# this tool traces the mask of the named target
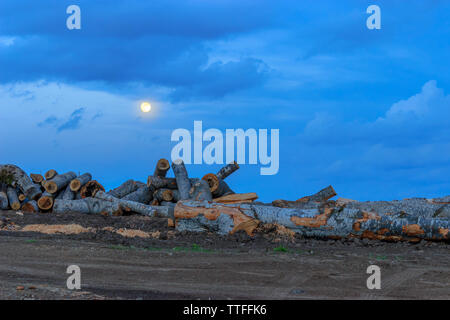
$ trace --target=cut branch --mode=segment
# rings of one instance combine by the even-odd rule
[[[223,203],[250,203],[257,199],[258,199],[258,197],[256,193],[244,193],[240,194],[232,194],[213,199],[214,202]]]
[[[122,198],[127,195],[135,191],[139,188],[138,184],[133,180],[128,180],[123,183],[123,184],[118,187],[114,189],[109,191],[108,194],[114,197],[118,198]]]
[[[219,178],[218,177],[217,175],[210,173],[211,174],[207,174],[201,179],[208,183],[210,190],[214,198],[215,198],[235,193],[230,189],[230,188],[226,182]]]
[[[151,188],[147,186],[144,183],[144,186],[139,188],[139,189],[129,194],[122,198],[124,200],[133,201],[145,204],[148,204],[153,198]]]
[[[179,159],[177,159],[173,161],[172,165],[172,169],[174,173],[176,180],[177,186],[179,191],[180,197],[181,200],[188,199],[190,198],[189,192],[191,188],[191,183],[188,176],[183,160]]]
[[[216,174],[217,178],[224,180],[226,178],[234,172],[239,169],[239,166],[235,160],[234,162],[227,165],[220,169],[218,173]]]
[[[76,173],[72,172],[68,172],[63,174],[55,176],[54,178],[50,180],[45,184],[45,188],[48,193],[55,194],[59,192],[69,185],[70,182],[75,178],[76,178]]]
[[[168,160],[164,159],[159,159],[161,160],[158,160],[155,171],[153,175],[153,176],[158,177],[165,177],[167,172],[170,168],[170,164]]]

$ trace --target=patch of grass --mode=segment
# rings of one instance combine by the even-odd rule
[[[33,239],[29,239],[24,242],[29,243],[35,243],[38,241]]]
[[[273,251],[276,252],[284,253],[288,252],[288,249],[282,246],[281,246],[274,248]]]
[[[189,248],[190,247],[176,247],[172,248],[172,250],[178,252],[182,251],[183,252],[200,252],[209,253],[214,251],[212,250],[203,248],[197,244],[191,244],[193,245]]]
[[[108,247],[111,249],[120,250],[128,250],[137,249],[136,247],[132,246],[116,245],[112,245]]]
[[[164,248],[152,247],[147,247],[143,248],[144,250],[151,251],[162,251],[163,249]]]

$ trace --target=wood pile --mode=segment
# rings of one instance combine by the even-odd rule
[[[223,235],[236,233],[241,230],[251,236],[258,230],[264,230],[263,225],[275,225],[305,237],[334,239],[353,238],[364,238],[388,241],[418,241],[422,239],[448,242],[450,225],[450,196],[433,199],[414,198],[397,201],[382,201],[362,202],[346,199],[329,200],[337,195],[332,185],[312,195],[300,198],[294,201],[276,200],[269,204],[254,202],[259,197],[254,193],[246,193],[236,194],[226,183],[226,178],[240,168],[235,162],[225,166],[215,174],[210,172],[201,178],[190,178],[182,160],[178,159],[171,164],[165,159],[159,159],[152,175],[148,176],[147,183],[132,180],[128,180],[116,188],[107,192],[103,186],[89,173],[78,175],[71,171],[60,174],[54,170],[47,171],[44,175],[33,173],[28,176],[22,169],[13,165],[0,165],[0,210],[20,210],[24,212],[61,213],[76,212],[86,214],[100,214],[108,216],[134,213],[167,218],[169,226],[173,226],[179,231],[202,232],[211,232]],[[171,167],[175,177],[166,177]]]

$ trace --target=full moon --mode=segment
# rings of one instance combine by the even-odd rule
[[[142,112],[147,113],[151,111],[151,104],[147,102],[143,102],[140,107]]]

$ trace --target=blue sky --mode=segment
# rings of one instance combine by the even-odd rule
[[[415,196],[430,197],[448,194],[450,170],[450,1],[238,1],[101,1],[50,0],[28,1],[1,0],[0,8],[0,163],[15,163],[30,172],[44,172],[51,167],[63,171],[90,172],[109,189],[130,178],[145,181],[159,157],[169,158],[174,143],[170,141],[171,132],[178,128],[193,129],[193,120],[202,120],[204,129],[251,128],[280,129],[280,170],[276,176],[260,176],[258,165],[245,165],[228,180],[235,192],[257,192],[264,202],[280,198],[296,199],[332,184],[341,197],[363,200],[396,199]],[[66,8],[73,4],[81,6],[82,30],[68,30]],[[380,30],[368,30],[366,8],[372,4],[380,5],[382,18]],[[220,165],[188,165],[190,176],[197,176],[216,171]],[[151,101],[153,112],[145,116],[138,110],[141,101]]]

